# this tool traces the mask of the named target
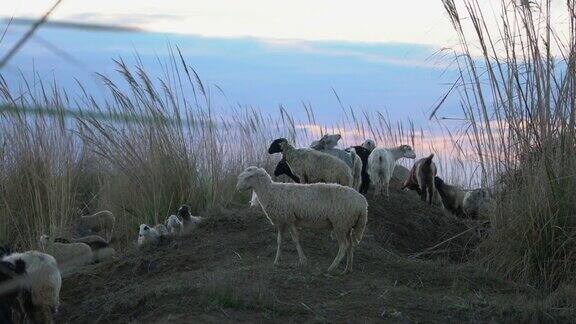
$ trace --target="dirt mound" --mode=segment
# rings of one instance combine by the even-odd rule
[[[64,280],[58,321],[66,323],[103,322],[206,322],[370,322],[379,321],[412,322],[416,321],[437,322],[522,320],[551,313],[546,307],[532,310],[526,301],[539,298],[528,291],[492,277],[472,265],[449,263],[445,260],[409,260],[404,255],[412,255],[466,230],[462,222],[426,205],[409,193],[393,190],[389,200],[370,201],[370,216],[366,235],[355,254],[355,272],[350,275],[331,274],[324,272],[337,252],[337,245],[327,231],[302,231],[301,242],[310,262],[307,268],[299,269],[294,245],[286,242],[280,266],[272,267],[276,244],[276,233],[260,211],[234,207],[209,213],[206,221],[190,234],[172,238],[148,249],[131,251],[116,261],[88,267]],[[564,311],[555,315],[560,319],[574,314]]]

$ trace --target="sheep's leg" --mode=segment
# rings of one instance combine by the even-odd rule
[[[276,266],[278,265],[281,253],[281,249],[283,238],[284,233],[285,231],[285,227],[282,225],[278,227],[277,240],[277,248],[276,255],[274,261],[274,266]]]
[[[299,234],[295,226],[293,225],[294,224],[290,225],[290,232],[293,240],[296,246],[299,257],[299,266],[305,266],[307,263],[307,259],[300,244],[299,239]]]
[[[345,255],[347,248],[346,240],[345,236],[347,235],[341,233],[337,233],[337,237],[339,245],[339,249],[337,254],[333,262],[328,269],[329,272],[333,271],[340,263],[343,258]]]
[[[428,194],[428,204],[431,205],[432,205],[433,199],[433,188],[432,186],[428,186],[427,190]]]
[[[352,232],[351,230],[348,236],[347,234],[347,261],[345,271],[345,273],[348,273],[352,271],[353,265],[353,261],[354,245],[352,242]]]

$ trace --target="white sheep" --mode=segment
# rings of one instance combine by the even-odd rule
[[[94,258],[92,250],[89,245],[82,243],[69,243],[51,242],[49,235],[42,235],[39,241],[42,251],[51,255],[56,259],[59,269],[64,273],[71,272],[82,266],[92,263]]]
[[[389,182],[392,177],[397,160],[401,158],[407,158],[414,159],[416,156],[412,148],[408,145],[401,145],[394,148],[375,148],[370,154],[368,161],[368,173],[371,182],[375,187],[375,194],[380,195],[384,194],[389,197]]]
[[[177,215],[170,215],[167,220],[166,223],[168,230],[171,234],[173,234],[182,232],[183,227],[183,223],[180,220]]]
[[[82,216],[78,219],[78,225],[82,230],[96,233],[105,232],[109,240],[111,237],[115,222],[115,217],[110,211],[104,210],[105,211],[100,211],[92,215],[88,215]]]
[[[191,215],[189,206],[185,205],[183,205],[178,209],[178,214],[182,219],[184,229],[190,230],[193,229],[199,224],[203,221],[203,218],[198,216],[193,216]]]
[[[280,138],[273,141],[268,150],[269,154],[282,153],[284,158],[296,176],[298,176],[303,183],[315,183],[319,182],[328,183],[335,183],[350,187],[353,183],[351,170],[343,161],[333,156],[318,151],[313,149],[307,148],[296,149],[284,138]]]
[[[159,242],[161,236],[159,232],[153,227],[151,227],[146,224],[141,224],[139,228],[139,233],[137,242],[138,246],[142,246],[146,244],[155,244]]]
[[[299,241],[298,227],[323,228],[332,230],[339,243],[339,252],[327,271],[333,271],[340,263],[343,257],[347,254],[346,272],[352,271],[354,247],[360,243],[367,223],[367,201],[363,196],[351,188],[335,184],[309,184],[275,183],[264,169],[256,167],[249,167],[238,176],[236,190],[253,190],[257,193],[259,201],[269,221],[276,227],[278,231],[276,256],[274,260],[275,266],[279,262],[282,242],[285,231],[289,230],[298,252],[300,265],[304,265],[307,261]]]
[[[59,298],[62,281],[61,275],[55,258],[50,255],[36,251],[28,251],[23,253],[13,253],[6,256],[2,257],[2,261],[16,266],[17,263],[24,263],[25,276],[23,278],[24,285],[31,295],[31,299],[34,309],[33,316],[36,323],[53,323],[53,314],[57,313],[60,302]]]
[[[338,142],[341,138],[340,134],[333,135],[324,135],[320,140],[312,142],[311,148],[338,158],[346,163],[351,170],[353,181],[351,186],[359,192],[362,181],[362,171],[363,163],[361,157],[357,153],[356,149],[350,148],[347,150],[343,150],[335,148]]]

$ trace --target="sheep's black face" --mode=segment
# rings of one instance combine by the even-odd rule
[[[189,214],[189,207],[187,205],[183,205],[179,208],[178,213],[178,215],[183,218]]]
[[[434,176],[434,183],[436,188],[441,188],[443,186],[444,182],[442,179],[436,176],[435,178]]]
[[[277,165],[274,172],[274,176],[276,176],[276,177],[284,174],[288,174],[291,171],[286,161],[285,160],[281,160]]]
[[[268,150],[269,155],[270,154],[273,154],[282,152],[281,142],[286,142],[288,141],[284,138],[278,138],[272,142]]]

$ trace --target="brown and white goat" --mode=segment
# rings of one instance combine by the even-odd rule
[[[427,201],[431,205],[433,201],[435,189],[434,179],[437,172],[436,164],[432,161],[434,154],[429,155],[431,156],[417,160],[411,169],[409,175],[402,188],[407,188],[411,190],[414,190],[419,194],[422,201]]]

